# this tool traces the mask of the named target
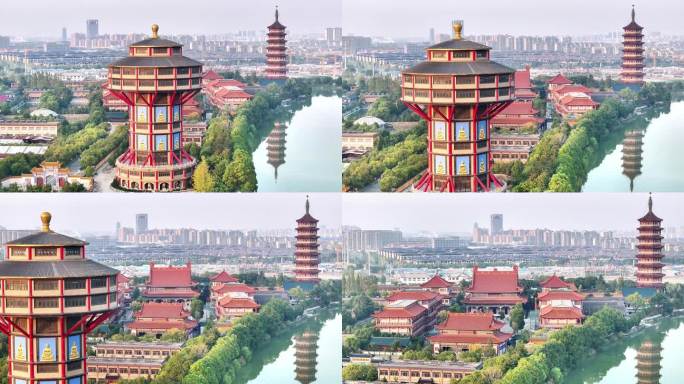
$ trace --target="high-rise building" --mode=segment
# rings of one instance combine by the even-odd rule
[[[427,60],[402,72],[402,102],[428,123],[428,168],[415,185],[416,190],[457,192],[466,191],[490,191],[503,186],[491,171],[492,163],[490,148],[490,120],[513,101],[514,95],[514,70],[490,60],[490,47],[462,39],[462,22],[454,22],[454,38],[427,48]]]
[[[662,251],[663,247],[662,242],[662,220],[652,212],[652,198],[649,194],[648,207],[648,211],[646,215],[639,219],[637,251],[638,250],[636,266],[637,268],[636,276],[637,280],[637,287],[644,288],[649,288],[662,289],[664,286],[662,279],[664,275],[662,271],[664,265],[662,262],[663,256]]]
[[[0,281],[4,292],[0,299],[0,331],[7,335],[9,343],[7,378],[10,383],[40,383],[85,384],[87,380],[86,360],[87,350],[87,335],[117,311],[117,270],[87,259],[85,251],[86,242],[54,232],[50,229],[51,215],[45,211],[41,215],[42,231],[6,243],[6,259],[0,262]]]
[[[266,55],[267,60],[266,77],[272,80],[281,80],[287,78],[287,74],[286,31],[285,33],[286,27],[279,22],[279,12],[276,6],[275,17],[275,21],[268,27]]]
[[[135,232],[136,234],[140,234],[144,233],[148,231],[148,214],[136,214],[135,219],[136,226],[135,228]]]
[[[337,46],[341,45],[342,39],[342,28],[340,27],[329,27],[327,28],[326,29],[326,40],[329,46]]]
[[[624,32],[623,37],[623,51],[622,64],[621,81],[626,84],[643,84],[644,75],[643,36],[643,28],[635,22],[635,10],[633,5],[631,15],[631,22],[623,28]]]
[[[491,235],[495,235],[499,234],[503,232],[503,215],[501,214],[492,214],[490,217],[490,221]]]
[[[66,42],[67,40],[67,31],[66,27],[63,27],[62,29],[61,36],[61,40],[62,42]]]
[[[159,38],[157,24],[152,26],[152,37],[133,44],[129,48],[129,56],[112,63],[109,67],[108,90],[128,106],[129,114],[129,148],[116,161],[116,180],[119,187],[126,190],[143,191],[175,191],[187,189],[197,161],[183,149],[183,106],[202,90],[202,64],[182,55],[182,44]]]
[[[86,22],[86,38],[89,39],[94,39],[98,37],[99,35],[99,21],[96,19],[88,19]]]
[[[429,33],[429,42],[430,44],[434,44],[436,43],[435,38],[435,32],[434,28],[430,28]]]
[[[295,280],[299,282],[312,283],[317,283],[319,280],[319,263],[320,261],[318,228],[317,226],[318,220],[310,215],[310,205],[308,195],[305,206],[305,215],[297,220],[295,252]]]

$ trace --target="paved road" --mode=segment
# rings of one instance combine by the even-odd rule
[[[103,165],[100,169],[94,176],[94,184],[95,182],[94,191],[97,192],[117,192],[119,191],[111,187],[111,182],[113,181],[115,174],[115,169],[108,164]]]

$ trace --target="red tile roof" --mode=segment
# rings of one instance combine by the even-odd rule
[[[157,266],[153,263],[150,263],[150,277],[147,286],[159,288],[165,288],[192,287],[193,283],[191,277],[191,265],[189,261],[185,266]]]
[[[572,81],[571,81],[561,74],[560,73],[554,77],[550,80],[549,79],[549,84],[561,85],[564,84],[572,84]]]
[[[466,296],[465,303],[470,304],[476,305],[481,304],[485,305],[488,304],[508,304],[512,305],[527,302],[527,298],[512,294],[508,295],[495,295],[483,297],[474,297],[470,295]]]
[[[506,293],[521,292],[522,288],[518,284],[518,267],[514,266],[512,270],[499,270],[495,268],[491,270],[480,270],[477,266],[473,268],[473,279],[468,292],[479,293]]]
[[[400,300],[413,300],[420,301],[437,300],[441,300],[441,295],[430,291],[399,291],[391,294],[387,299],[387,301],[392,302]]]
[[[191,315],[183,309],[183,303],[164,303],[148,302],[143,304],[141,310],[135,313],[136,318],[185,318]]]
[[[428,310],[416,302],[412,302],[412,303],[404,307],[386,307],[382,310],[371,315],[375,318],[411,318],[419,316],[423,314]]]
[[[568,93],[575,92],[584,93],[588,95],[590,95],[593,91],[589,88],[583,85],[575,84],[567,84],[569,85],[564,85],[560,87],[553,91],[554,92],[560,95],[564,95]]]
[[[599,105],[589,97],[576,97],[570,94],[560,99],[560,104],[567,106],[596,106]]]
[[[545,120],[543,118],[529,117],[500,117],[498,116],[492,119],[492,125],[512,125],[521,126],[529,123],[540,124]]]
[[[421,285],[422,288],[447,288],[452,286],[452,284],[447,281],[438,274],[436,274],[430,279],[426,282],[422,284]]]
[[[155,291],[147,289],[143,291],[142,295],[146,297],[157,298],[193,298],[199,296],[199,292],[194,291],[189,288],[162,288],[164,289]]]
[[[484,313],[474,313],[449,313],[446,321],[436,326],[437,330],[466,331],[492,331],[501,329],[505,324],[502,322],[495,319],[492,313],[488,312]]]
[[[191,329],[196,327],[198,323],[195,321],[189,320],[185,320],[181,322],[155,321],[134,321],[126,325],[128,328],[133,329],[142,330],[146,329],[151,330],[160,330],[179,329],[186,330]]]
[[[243,83],[237,80],[231,79],[221,79],[223,78],[215,80],[210,81],[207,85],[207,87],[212,88],[216,88],[231,87],[243,89],[247,86]]]
[[[512,115],[528,115],[535,116],[539,111],[533,107],[532,103],[528,102],[523,102],[517,101],[510,104],[500,112],[497,116]],[[492,120],[496,120],[496,116],[495,118]]]
[[[239,280],[229,274],[228,274],[225,270],[215,275],[210,278],[210,281],[214,282],[223,283],[235,283],[239,282]]]
[[[542,288],[553,289],[558,289],[565,288],[575,290],[577,289],[573,283],[567,282],[563,280],[554,274],[548,278],[539,283]]]
[[[567,300],[580,301],[584,300],[585,296],[579,293],[572,291],[543,291],[538,297],[539,301],[560,300]]]
[[[512,334],[508,333],[496,332],[492,334],[464,334],[466,335],[458,334],[442,334],[428,337],[429,343],[456,344],[480,344],[484,345],[489,344],[500,344],[506,342],[512,338]]]
[[[261,306],[253,300],[249,298],[237,298],[227,297],[219,301],[218,306],[225,308],[258,308]]]
[[[523,70],[519,70],[514,73],[514,76],[516,92],[517,93],[519,89],[531,89],[532,87],[530,76],[530,70],[528,66]]]
[[[222,294],[226,293],[235,292],[254,293],[257,290],[252,287],[242,283],[235,284],[224,284],[218,287],[211,288],[216,294]]]
[[[215,92],[215,96],[226,99],[241,99],[245,98],[250,100],[253,96],[246,92],[242,90],[238,89],[233,90],[233,89],[222,88]]]
[[[117,274],[116,282],[117,284],[121,284],[126,283],[130,281],[130,278],[129,278],[122,273],[118,273],[120,274]]]
[[[546,319],[580,319],[584,318],[584,316],[579,308],[573,307],[547,307],[541,310],[540,316]]]
[[[218,74],[214,71],[213,70],[209,70],[202,75],[203,80],[207,80],[211,81],[212,80],[223,79],[223,77]]]

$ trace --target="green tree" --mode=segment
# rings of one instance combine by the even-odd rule
[[[199,164],[196,168],[193,174],[193,189],[198,192],[212,192],[214,189],[214,181],[213,177],[210,172],[207,162],[203,160]]]
[[[344,380],[355,381],[353,380],[364,381],[369,381],[371,382],[377,380],[377,370],[374,366],[369,364],[365,364],[353,363],[345,366],[342,370],[342,377]]]
[[[510,313],[510,320],[511,326],[516,333],[524,328],[525,318],[525,313],[522,304],[516,304],[512,309]]]

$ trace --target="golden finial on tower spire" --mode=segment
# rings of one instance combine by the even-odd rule
[[[454,34],[454,39],[456,40],[460,40],[462,39],[462,35],[463,23],[461,20],[458,20],[453,22],[452,26]]]
[[[42,224],[42,232],[50,232],[51,213],[47,212],[42,212],[40,216]]]
[[[158,38],[158,34],[159,26],[157,24],[153,24],[151,27],[152,31],[152,38]]]

